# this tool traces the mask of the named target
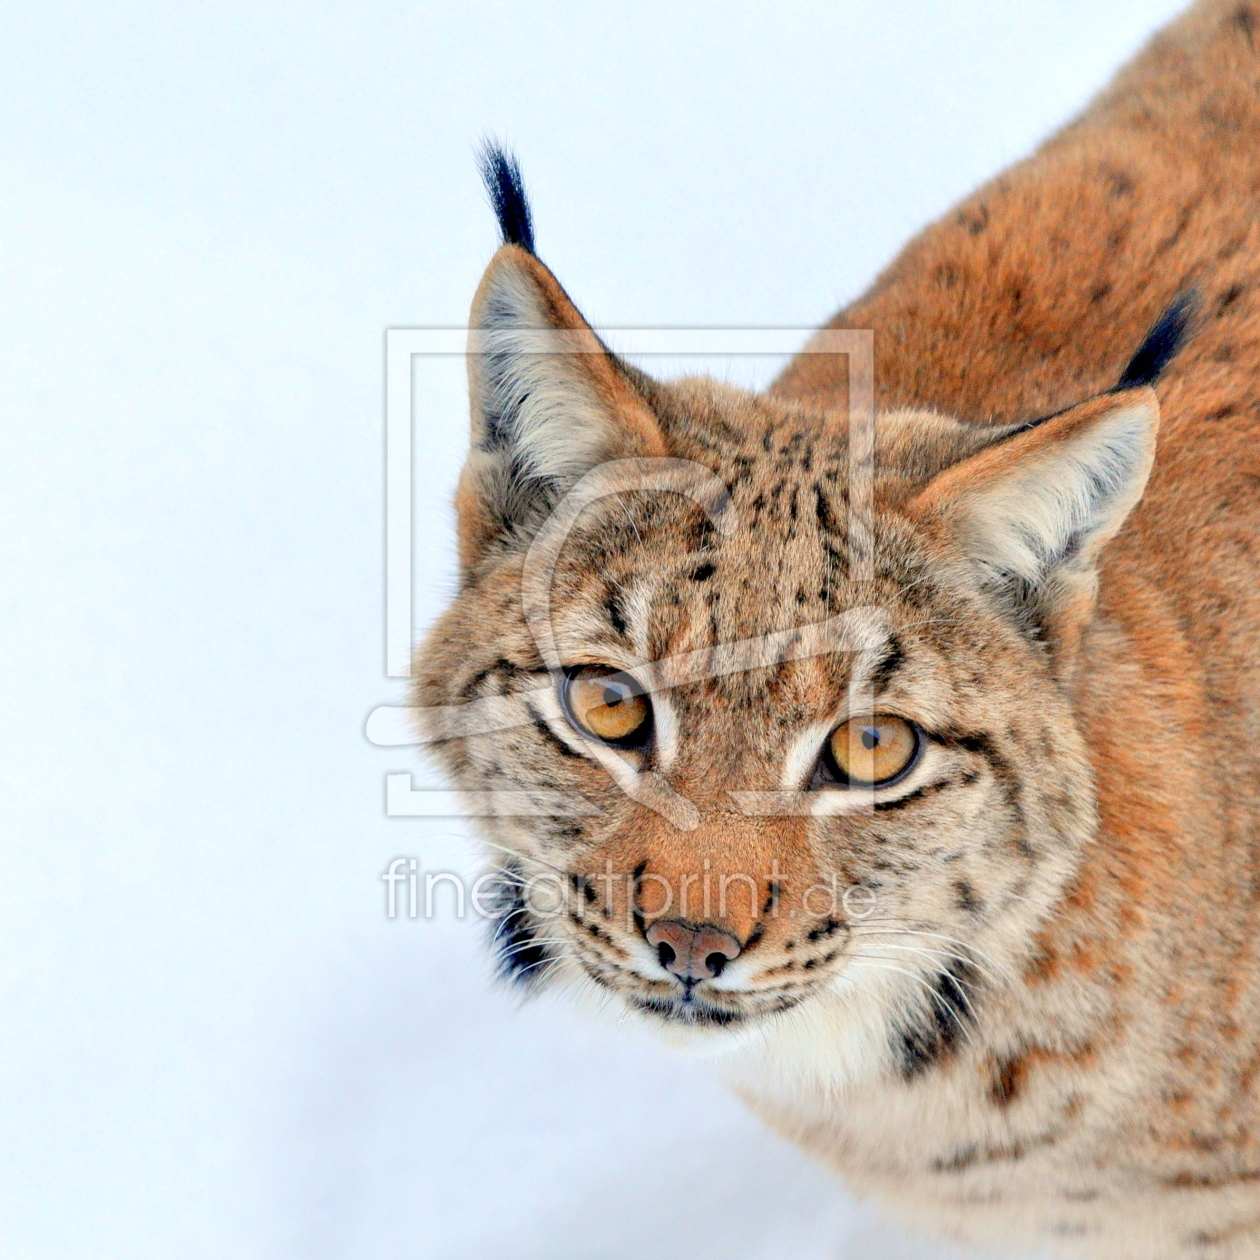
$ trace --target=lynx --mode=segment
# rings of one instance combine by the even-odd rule
[[[504,239],[473,300],[470,343],[471,449],[457,495],[461,587],[418,653],[416,697],[430,745],[456,786],[502,803],[479,821],[497,879],[495,944],[505,976],[527,987],[590,986],[708,1060],[757,1114],[865,1194],[943,1234],[984,1244],[1110,1257],[1260,1257],[1260,8],[1240,0],[1204,0],[1159,34],[1077,120],[926,231],[760,395],[701,377],[657,382],[608,350],[540,259],[515,159],[490,149],[485,169]],[[825,352],[828,335],[873,329],[875,421],[858,424],[852,352]]]

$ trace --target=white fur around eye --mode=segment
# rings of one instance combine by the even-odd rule
[[[796,791],[807,785],[831,732],[839,719],[830,720],[814,724],[804,730],[790,745],[784,761],[781,785],[782,791]]]
[[[655,692],[651,697],[656,760],[661,771],[666,772],[670,769],[676,760],[680,750],[682,737],[676,709],[666,692]]]

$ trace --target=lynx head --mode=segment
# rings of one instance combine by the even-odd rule
[[[912,1074],[942,1054],[982,1012],[987,989],[1018,964],[1095,828],[1091,767],[1068,698],[1082,634],[1093,614],[1098,556],[1142,494],[1153,456],[1159,406],[1149,385],[1185,321],[1176,311],[1119,389],[1029,426],[975,426],[929,411],[897,411],[875,417],[873,476],[845,407],[819,410],[700,378],[655,382],[608,351],[533,250],[533,232],[515,164],[492,149],[486,167],[505,237],[474,298],[470,351],[471,449],[457,497],[462,586],[419,650],[416,693],[428,739],[456,785],[477,797],[499,884],[496,943],[505,973],[530,986],[580,974],[653,1020],[702,1032],[769,1028],[823,1002],[835,1010],[877,995],[879,1058]]]

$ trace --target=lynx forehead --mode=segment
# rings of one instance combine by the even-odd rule
[[[875,329],[877,411],[870,483],[854,482],[863,435],[850,423],[845,363],[805,353],[761,396],[705,379],[655,382],[608,351],[537,255],[533,224],[515,161],[489,148],[484,170],[504,239],[474,298],[470,342],[471,450],[457,496],[462,588],[419,652],[417,696],[435,752],[461,789],[504,788],[537,808],[481,821],[500,888],[495,945],[505,977],[530,987],[577,980],[704,1052],[762,1117],[866,1190],[962,1237],[1108,1256],[1260,1256],[1256,826],[1260,816],[1257,438],[1260,63],[1250,6],[1200,3],[1153,42],[1079,121],[923,234],[832,327]]]

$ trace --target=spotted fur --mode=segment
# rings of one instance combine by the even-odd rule
[[[506,970],[537,985],[583,979],[686,1045],[697,1045],[764,1119],[867,1192],[940,1231],[978,1241],[1108,1257],[1260,1257],[1260,346],[1260,12],[1247,0],[1204,0],[1157,37],[1078,120],[921,235],[832,327],[875,330],[877,426],[871,550],[852,529],[846,361],[803,353],[764,396],[699,378],[658,384],[608,353],[535,253],[518,172],[494,162],[506,235],[473,304],[472,448],[458,494],[462,588],[418,653],[417,698],[437,754],[458,786],[581,800],[588,813],[483,818],[504,888],[497,937]],[[815,784],[817,749],[861,689],[926,732],[925,756],[908,778],[855,806]],[[563,664],[606,663],[650,676],[654,661],[710,662],[653,691],[655,732],[645,749],[597,748],[564,719],[552,649]],[[716,497],[643,489],[592,500],[572,523],[546,587],[553,647],[540,646],[525,599],[531,543],[592,469],[673,459],[717,480]],[[711,980],[680,985],[645,939],[652,922],[678,913],[678,892],[691,895],[684,919],[730,932],[743,950]],[[727,669],[722,646],[794,634],[879,609],[878,648],[821,650]],[[550,875],[565,892],[554,914],[536,913],[522,889]],[[870,905],[809,900],[825,887],[862,888]],[[465,720],[497,704],[497,729]],[[735,792],[783,803],[759,813]]]

